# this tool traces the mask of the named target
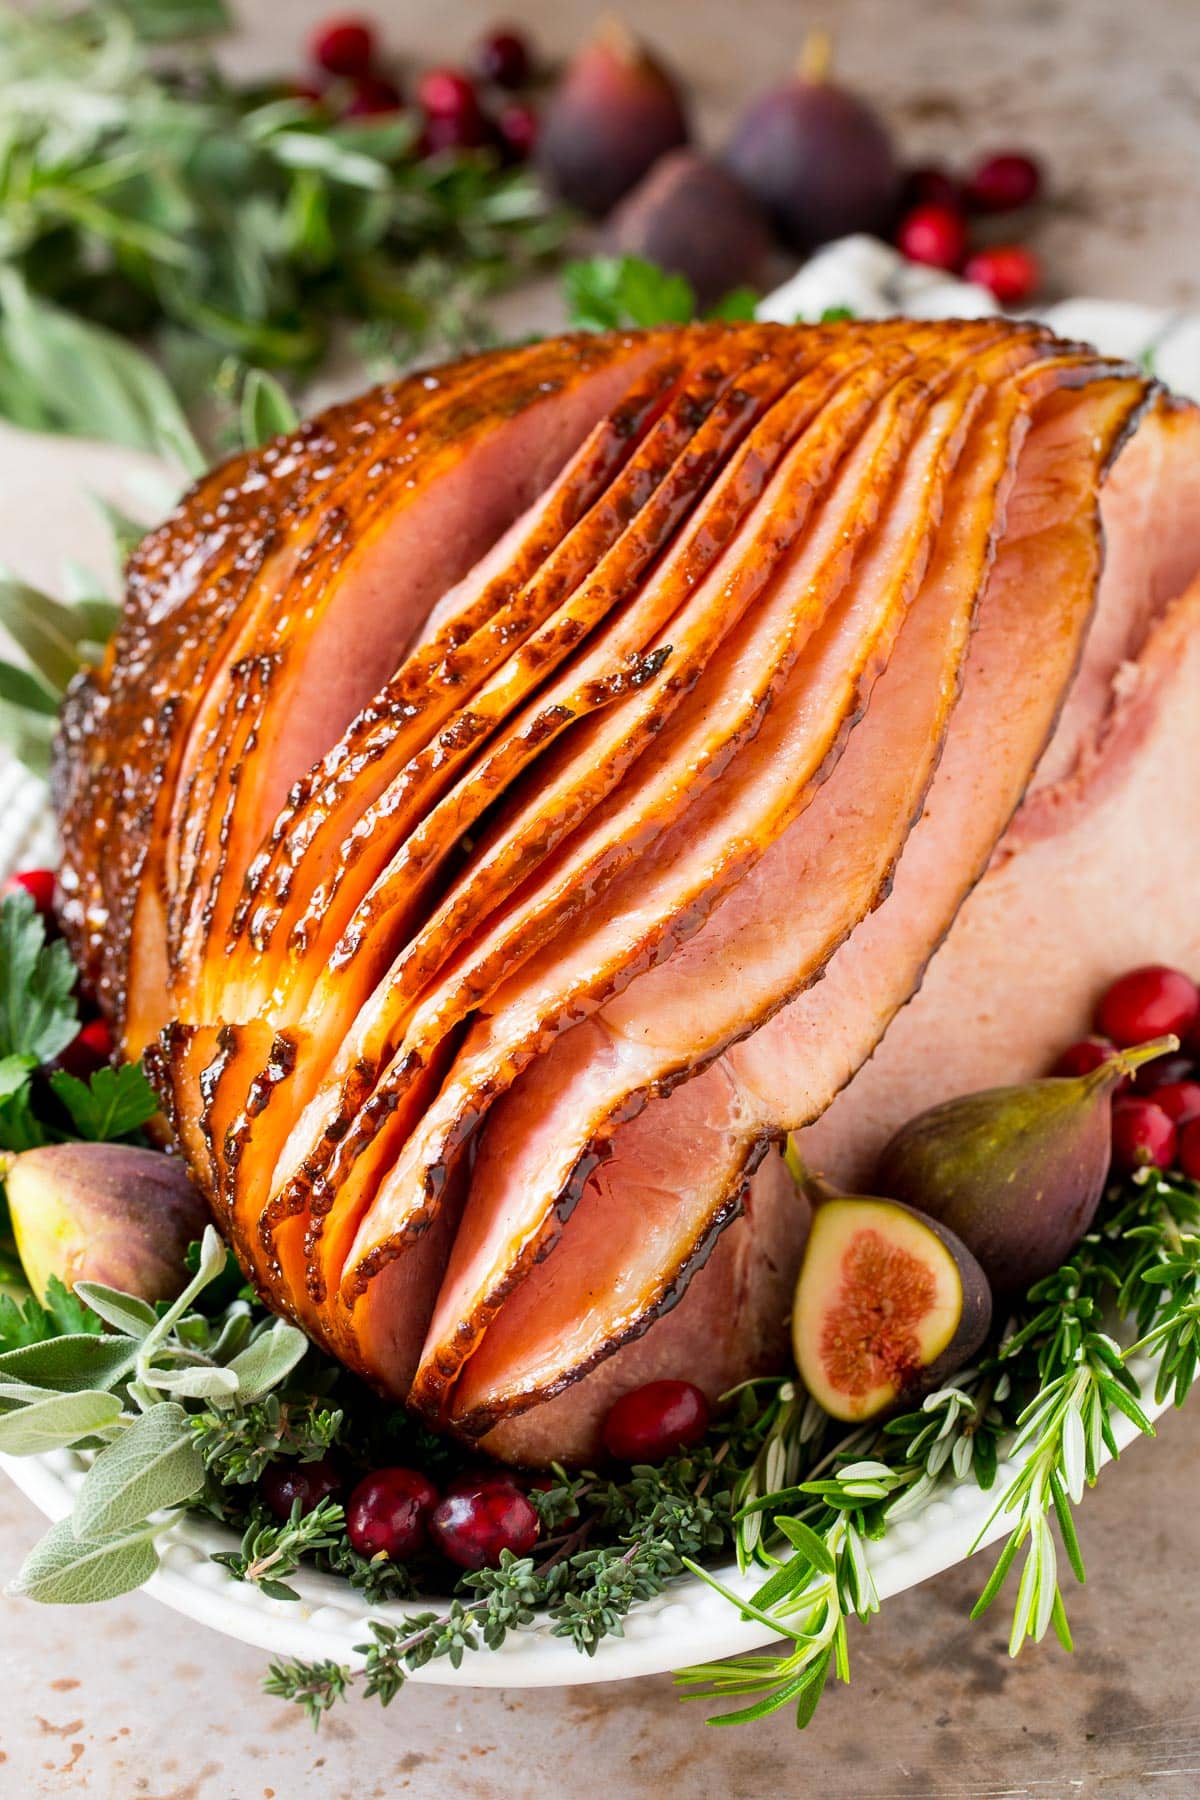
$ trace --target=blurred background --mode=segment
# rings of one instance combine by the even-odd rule
[[[178,451],[166,438],[96,416],[106,381],[88,380],[95,345],[59,314],[152,349],[189,416],[200,407],[204,455],[237,440],[220,408],[237,409],[256,369],[248,403],[263,430],[287,423],[285,396],[309,406],[336,386],[495,336],[687,316],[733,293],[743,310],[829,241],[867,232],[891,253],[858,258],[854,310],[910,310],[912,270],[926,284],[967,279],[975,297],[948,289],[930,310],[1039,309],[1080,294],[1183,310],[1199,298],[1200,9],[1190,0],[827,0],[819,9],[784,0],[645,0],[626,17],[599,14],[594,0],[392,0],[346,9],[323,0],[30,0],[0,8],[0,413],[14,421]],[[612,269],[563,279],[567,262],[596,253],[642,257],[688,278],[692,289],[622,290]]]

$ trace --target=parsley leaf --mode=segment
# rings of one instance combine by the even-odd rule
[[[654,264],[632,256],[599,256],[567,264],[562,276],[570,323],[575,329],[602,330],[692,322],[699,314],[692,284],[682,275],[669,273]],[[751,289],[740,288],[727,295],[708,316],[725,320],[753,319],[756,301]]]
[[[569,264],[562,275],[571,326],[592,331],[692,321],[696,315],[695,295],[690,283],[683,276],[671,275],[652,264],[634,257],[599,256]]]
[[[31,1058],[33,1064],[48,1062],[71,1042],[78,1030],[78,1012],[73,993],[76,975],[66,944],[60,941],[47,944],[44,923],[27,893],[17,891],[0,903],[0,1064],[14,1058]]]
[[[23,1090],[27,1086],[32,1069],[37,1066],[35,1058],[24,1055],[8,1055],[0,1059],[0,1102],[6,1101]]]
[[[50,1078],[52,1088],[67,1110],[78,1135],[85,1140],[106,1142],[130,1136],[158,1111],[158,1103],[140,1062],[116,1067],[102,1067],[86,1083],[64,1071],[55,1071]]]
[[[44,1342],[63,1335],[98,1334],[102,1331],[102,1320],[69,1291],[57,1277],[51,1275],[44,1303],[29,1295],[20,1306],[10,1294],[0,1293],[0,1353]]]

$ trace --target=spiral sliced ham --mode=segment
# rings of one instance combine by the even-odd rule
[[[443,1427],[513,1461],[586,1460],[612,1397],[650,1376],[682,1372],[713,1394],[780,1363],[805,1218],[774,1144],[800,1127],[833,1174],[861,1176],[883,1135],[913,1105],[1043,1061],[1117,962],[1199,951],[1191,884],[1114,874],[1140,816],[1153,864],[1169,851],[1157,819],[1169,813],[1185,860],[1196,837],[1192,780],[1151,823],[1146,798],[1171,757],[1200,761],[1186,685],[1200,670],[1200,534],[1192,504],[1200,427],[1139,374],[1025,325],[971,323],[699,327],[553,342],[469,360],[379,391],[208,477],[136,556],[122,627],[106,665],[71,695],[58,754],[67,930],[128,1051],[146,1046],[169,1118],[220,1223],[264,1297],[360,1373]]]

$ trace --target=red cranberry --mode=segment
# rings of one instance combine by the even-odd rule
[[[1098,1029],[1121,1047],[1131,1047],[1168,1033],[1185,1038],[1200,1017],[1200,991],[1190,977],[1178,970],[1158,965],[1150,965],[1130,971],[1112,984],[1100,1001],[1096,1016]]]
[[[502,108],[496,120],[496,131],[506,155],[512,161],[523,162],[529,159],[536,145],[538,130],[538,116],[532,107],[522,102],[512,102]]]
[[[356,81],[353,92],[345,111],[347,117],[367,117],[395,112],[402,105],[402,95],[395,83],[388,79],[367,73]]]
[[[346,16],[332,18],[318,25],[310,35],[309,50],[313,63],[331,75],[349,77],[366,75],[375,55],[375,34],[371,23],[363,17]]]
[[[1166,1168],[1172,1165],[1176,1155],[1177,1135],[1175,1122],[1152,1099],[1133,1096],[1119,1099],[1114,1103],[1112,1117],[1112,1153],[1114,1165],[1121,1170],[1128,1171],[1147,1166]]]
[[[1196,1077],[1196,1064],[1192,1057],[1184,1054],[1163,1055],[1142,1066],[1133,1077],[1133,1085],[1140,1091],[1149,1093],[1161,1087],[1174,1083],[1190,1081]]]
[[[110,1062],[114,1047],[110,1027],[104,1019],[96,1018],[83,1025],[73,1040],[59,1053],[57,1064],[69,1074],[84,1081]]]
[[[622,1395],[609,1410],[602,1435],[607,1452],[614,1458],[629,1463],[658,1463],[676,1451],[694,1445],[703,1437],[709,1425],[710,1409],[704,1393],[691,1382],[662,1378]]]
[[[506,27],[494,29],[479,41],[475,54],[475,64],[482,79],[507,88],[519,88],[528,80],[532,60],[527,39],[520,31]]]
[[[967,261],[963,272],[965,279],[987,289],[1003,306],[1016,306],[1025,302],[1037,291],[1042,279],[1041,265],[1032,252],[1020,245],[995,245],[978,250]]]
[[[976,211],[994,213],[1008,211],[1025,205],[1036,199],[1041,187],[1041,172],[1037,163],[1024,153],[1007,152],[989,156],[978,165],[967,182],[965,191],[968,204]]]
[[[52,912],[56,878],[55,871],[48,869],[32,869],[13,874],[5,883],[3,893],[10,894],[22,891],[30,896],[38,913],[48,921],[52,918]]]
[[[1182,1080],[1167,1083],[1155,1087],[1150,1095],[1154,1105],[1164,1112],[1177,1126],[1200,1114],[1200,1082],[1193,1080]]]
[[[460,1567],[472,1570],[498,1566],[504,1549],[519,1557],[529,1554],[537,1540],[541,1526],[536,1510],[527,1496],[510,1476],[486,1474],[459,1480],[450,1487],[430,1519],[430,1535],[447,1558]]]
[[[912,168],[906,175],[902,192],[901,213],[907,213],[918,207],[930,205],[943,209],[957,212],[962,210],[961,184],[944,168],[932,165]]]
[[[438,1502],[437,1490],[423,1473],[397,1466],[378,1470],[366,1476],[353,1490],[346,1508],[346,1531],[354,1551],[369,1559],[382,1554],[395,1561],[404,1561],[418,1552],[425,1544],[429,1518]]]
[[[443,67],[429,70],[421,77],[417,90],[417,100],[428,118],[460,118],[464,116],[478,116],[480,111],[476,90],[469,77],[455,69]]]
[[[341,1477],[332,1462],[326,1458],[307,1462],[288,1460],[270,1464],[259,1479],[258,1490],[261,1498],[276,1517],[284,1521],[290,1517],[294,1503],[299,1500],[302,1514],[310,1512],[323,1501],[338,1495],[342,1486]]]
[[[434,116],[426,121],[421,135],[420,146],[422,155],[430,155],[445,151],[469,150],[482,146],[487,140],[487,126],[482,114],[464,114],[459,116]]]
[[[1059,1057],[1052,1072],[1055,1076],[1076,1077],[1087,1074],[1104,1063],[1112,1060],[1118,1053],[1117,1047],[1109,1040],[1095,1035],[1072,1043]]]
[[[1183,1172],[1190,1180],[1200,1182],[1200,1118],[1192,1118],[1184,1124],[1179,1134],[1178,1162]]]
[[[958,270],[966,251],[966,228],[960,213],[945,206],[928,204],[916,207],[901,220],[896,237],[897,247],[912,261],[949,271]]]

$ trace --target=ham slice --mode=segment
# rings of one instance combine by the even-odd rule
[[[806,1218],[775,1147],[784,1131],[804,1128],[809,1158],[860,1183],[883,1136],[909,1112],[950,1092],[1044,1067],[1115,965],[1148,957],[1200,962],[1191,893],[1157,873],[1196,841],[1194,784],[1166,772],[1200,754],[1187,696],[1200,671],[1200,534],[1189,499],[1200,442],[1196,413],[1153,398],[1145,377],[1029,328],[995,320],[802,328],[716,325],[548,343],[482,357],[381,390],[210,476],[138,554],[120,634],[106,665],[70,697],[59,754],[66,929],[127,1048],[150,1050],[168,1118],[224,1230],[265,1297],[370,1380],[495,1455],[518,1462],[589,1459],[614,1395],[655,1375],[687,1373],[711,1394],[780,1364]]]
[[[946,920],[924,885],[907,907],[910,872],[929,856],[930,823],[939,819],[933,852],[944,910],[950,917],[976,872],[971,856],[987,858],[1045,743],[1060,694],[1090,616],[1098,556],[1093,533],[1078,512],[1078,490],[1094,491],[1097,468],[1129,412],[1129,389],[1116,382],[1069,400],[1064,415],[1055,396],[1033,423],[1006,507],[1005,529],[967,666],[963,698],[911,846],[904,846],[905,826],[921,807],[938,746],[919,756],[931,702],[914,706],[908,728],[919,752],[909,789],[888,792],[904,743],[887,708],[910,704],[918,660],[924,652],[933,689],[955,679],[937,663],[947,624],[933,619],[925,638],[908,631],[849,754],[856,758],[779,846],[778,867],[760,866],[763,890],[747,909],[746,931],[737,933],[739,893],[712,921],[713,948],[698,939],[654,980],[681,988],[715,961],[740,974],[715,994],[732,1002],[724,1030],[714,1024],[714,979],[704,982],[709,1041],[717,1045],[773,1012],[763,1029],[624,1130],[648,1144],[692,1142],[703,1121],[705,1154],[688,1154],[695,1187],[673,1197],[674,1257],[655,1262],[679,1275],[730,1201],[764,1131],[803,1124],[837,1092],[820,1086],[832,1061],[828,1047],[844,1033],[853,1067],[869,1053],[881,1031],[879,1004],[892,992],[905,999]],[[466,1369],[454,1402],[466,1423],[486,1424],[494,1413],[527,1404],[546,1380],[559,1387],[571,1372],[569,1354],[553,1350],[553,1372],[534,1377],[536,1339],[521,1315],[538,1312],[538,1289],[552,1277],[557,1252],[532,1268],[530,1293],[508,1324],[509,1300]],[[578,1146],[582,1160],[594,1153],[595,1135],[645,1102],[653,1080],[679,1067],[678,1054],[655,1067],[635,1033],[640,1019],[672,1013],[664,995],[641,1004],[639,983],[615,1029],[641,1054],[599,1116],[574,1093],[568,1112],[586,1119],[594,1135]],[[1010,703],[1000,729],[987,674],[1025,623],[1030,650],[1049,678],[1021,717]],[[631,1300],[628,1281],[623,1322],[604,1310],[611,1287],[600,1281],[577,1326],[582,1370],[615,1330],[628,1337],[653,1312],[654,1288]],[[1056,609],[1028,579],[1026,520],[1037,532],[1040,558],[1063,567]],[[843,969],[875,937],[888,947],[869,984],[842,994]],[[969,822],[942,803],[964,762],[975,772]],[[844,910],[861,889],[860,913],[878,896],[898,855],[892,894],[853,936]],[[824,969],[826,978],[793,1007],[774,1009]],[[744,970],[749,962],[762,986],[756,1007],[747,1005]],[[1075,493],[1062,454],[1067,420],[1075,454]],[[787,1032],[787,1062],[781,1070],[768,1043]],[[939,599],[962,584],[962,571],[950,570]],[[963,516],[977,521],[983,501],[971,493]],[[920,959],[896,944],[898,920]],[[501,1395],[493,1389],[495,1368],[507,1384]],[[1055,654],[1063,665],[1057,683],[1051,674]],[[571,1255],[568,1224],[559,1253]],[[1082,407],[1094,430],[1080,433]],[[806,946],[816,953],[807,969],[801,957]],[[636,1165],[636,1151],[625,1147],[626,1165]],[[912,625],[926,623],[918,603]]]
[[[1200,521],[1194,507],[1200,416],[1193,409],[1158,408],[1117,462],[1102,504],[1109,552],[1096,626],[1072,697],[1086,683],[1087,707],[1068,705],[1047,759],[1057,778],[1039,778],[909,1006],[899,1015],[876,1054],[801,1142],[806,1157],[850,1188],[869,1181],[876,1155],[893,1132],[913,1114],[954,1095],[1043,1074],[1066,1044],[1087,1033],[1096,1000],[1116,971],[1150,962],[1200,968],[1200,916],[1186,859],[1200,829],[1200,799],[1195,782],[1180,776],[1200,759],[1195,697],[1200,688]],[[937,1041],[941,1055],[919,1054],[919,1046]]]

